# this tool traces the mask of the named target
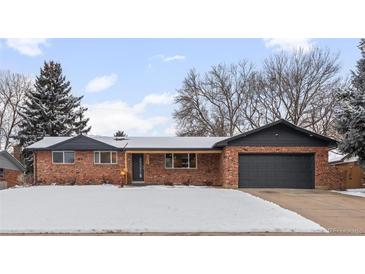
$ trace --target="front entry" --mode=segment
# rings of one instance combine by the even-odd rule
[[[144,181],[144,155],[142,154],[132,154],[132,173],[133,181]]]

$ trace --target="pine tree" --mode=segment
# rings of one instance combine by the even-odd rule
[[[25,147],[41,139],[46,136],[69,136],[75,134],[87,133],[90,129],[87,125],[88,119],[84,119],[84,113],[87,109],[80,106],[81,101],[83,97],[76,97],[71,94],[71,87],[70,82],[66,80],[62,73],[62,69],[60,64],[53,61],[45,62],[43,67],[40,71],[40,75],[36,77],[34,89],[27,93],[24,105],[20,109],[19,113],[22,118],[20,125],[20,130],[18,134],[19,144]],[[25,151],[23,155],[28,172],[32,169],[32,154]]]
[[[89,120],[89,118],[86,118],[85,120],[84,114],[86,110],[87,112],[87,108],[83,107],[79,107],[76,111],[76,118],[73,125],[75,134],[78,135],[82,134],[86,134],[90,131],[91,127],[88,127],[87,124]]]
[[[338,93],[339,107],[336,112],[336,126],[339,133],[343,136],[343,140],[339,143],[339,149],[343,152],[358,156],[360,164],[365,168],[365,39],[361,39],[359,46],[362,57],[357,63],[356,70],[352,72],[351,86],[350,88]]]
[[[127,137],[127,134],[122,130],[118,130],[114,135],[114,137],[125,138]]]

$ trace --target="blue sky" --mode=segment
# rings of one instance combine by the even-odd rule
[[[131,136],[156,135],[174,135],[174,124],[171,114],[174,108],[172,99],[189,69],[194,68],[203,73],[212,65],[220,63],[234,63],[244,59],[251,61],[258,67],[266,57],[276,51],[290,51],[300,46],[308,50],[314,46],[328,48],[334,53],[340,53],[339,61],[342,66],[343,75],[347,75],[361,56],[357,47],[359,39],[0,39],[0,70],[9,70],[33,76],[37,75],[44,60],[55,60],[61,63],[65,75],[72,85],[74,95],[84,95],[83,104],[89,108],[88,114],[92,128],[92,134],[112,135],[118,129],[124,130]]]

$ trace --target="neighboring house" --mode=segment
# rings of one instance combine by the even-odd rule
[[[18,180],[18,177],[23,174],[25,169],[24,168],[22,164],[10,154],[6,151],[0,151],[0,182],[5,182],[5,184],[1,184],[6,187],[11,187],[17,184]]]
[[[35,181],[39,183],[70,183],[85,184],[108,182],[118,184],[125,184],[141,182],[152,184],[188,184],[221,186],[229,188],[246,187],[305,188],[340,188],[342,178],[336,173],[336,169],[328,165],[328,149],[336,147],[336,141],[296,126],[284,120],[280,120],[262,127],[230,138],[224,137],[128,137],[124,139],[117,139],[113,137],[86,136],[82,135],[71,137],[46,137],[27,148],[34,152],[34,171]]]
[[[365,172],[360,166],[358,162],[358,157],[352,157],[347,154],[343,154],[336,149],[329,151],[329,161],[330,165],[336,166],[337,169],[345,173],[345,183],[344,188],[361,188],[365,186]]]

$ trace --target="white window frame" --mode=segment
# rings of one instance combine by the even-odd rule
[[[52,164],[71,164],[69,165],[75,164],[75,151],[52,151]],[[71,163],[66,163],[65,160],[65,152],[72,152],[74,155],[74,161]],[[61,162],[54,162],[54,154],[55,152],[59,153],[63,153],[63,161]]]
[[[185,153],[181,152],[183,153],[165,153],[164,159],[164,163],[165,169],[197,169],[198,167],[198,153]],[[174,164],[174,155],[176,154],[188,154],[188,167],[175,167]],[[166,164],[166,155],[168,154],[172,154],[172,167],[167,167]],[[196,163],[195,167],[190,167],[190,154],[195,154],[196,162]]]
[[[117,151],[94,151],[93,156],[93,160],[94,164],[101,165],[114,165],[118,164],[118,155]],[[101,157],[100,159],[100,153],[104,152],[103,153],[109,152],[110,154],[110,163],[101,163],[100,161]],[[112,161],[112,153],[115,153],[116,155],[116,161],[114,164]],[[95,162],[95,154],[98,153],[99,153],[99,163]]]

